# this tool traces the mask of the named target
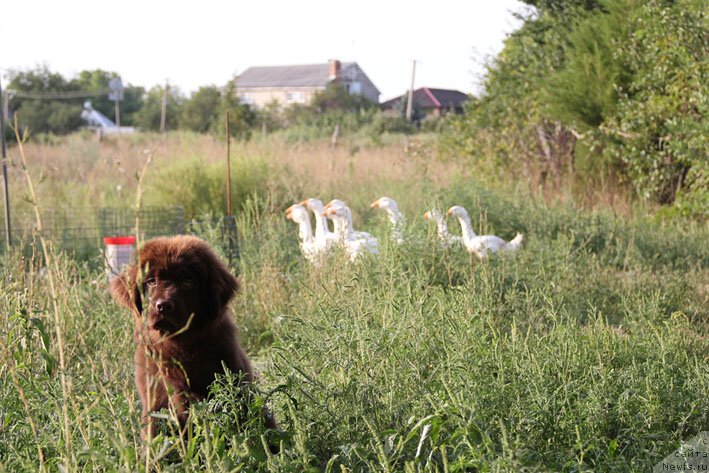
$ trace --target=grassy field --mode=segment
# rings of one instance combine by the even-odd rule
[[[139,436],[140,407],[133,380],[131,318],[111,301],[99,257],[78,261],[38,245],[32,253],[13,251],[0,255],[0,470],[5,471],[577,471],[647,471],[686,440],[709,427],[709,228],[687,222],[661,225],[627,202],[615,209],[580,209],[562,189],[543,200],[524,185],[490,186],[464,164],[438,155],[431,136],[407,143],[393,135],[379,144],[347,142],[332,150],[324,143],[287,143],[274,139],[233,146],[235,194],[241,257],[236,268],[244,287],[233,305],[242,341],[261,374],[251,417],[239,421],[233,388],[226,382],[215,385],[213,398],[193,408],[193,437],[182,440],[166,431],[145,450]],[[221,211],[224,146],[206,137],[179,134],[97,142],[78,134],[51,145],[26,145],[25,152],[38,206],[134,205],[138,186],[135,176],[151,156],[141,187],[144,205],[182,204],[191,218]],[[310,196],[345,199],[353,208],[356,225],[380,237],[382,253],[352,265],[337,253],[322,268],[312,269],[299,254],[295,226],[283,217],[286,206]],[[511,239],[518,230],[526,235],[521,253],[478,262],[460,250],[440,250],[434,230],[420,215],[433,206],[444,209],[456,203],[468,207],[475,228]],[[368,204],[384,194],[396,199],[407,218],[405,245],[389,244],[387,221]],[[265,434],[256,407],[263,402],[270,403],[283,431],[270,437],[283,447],[277,456],[264,451]],[[16,148],[11,149],[13,208],[19,215],[33,207],[23,197],[27,187]],[[218,229],[208,223],[197,227],[199,235],[218,246]]]

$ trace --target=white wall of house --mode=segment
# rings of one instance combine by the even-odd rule
[[[241,102],[248,104],[258,109],[260,109],[275,101],[286,107],[295,104],[309,104],[316,92],[324,90],[324,87],[302,87],[298,88],[238,88],[237,94]]]

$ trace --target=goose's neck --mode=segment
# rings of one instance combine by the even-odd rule
[[[447,224],[442,216],[441,216],[437,218],[437,224],[438,234],[441,239],[446,239],[449,237],[449,233],[448,229]]]
[[[322,211],[316,212],[315,223],[315,238],[321,241],[325,239],[328,232],[327,225],[327,218],[321,215]]]
[[[313,238],[311,225],[309,219],[305,218],[299,222],[299,236],[302,242],[307,243],[311,242]]]
[[[404,236],[405,220],[402,214],[396,210],[388,210],[388,218],[391,225],[391,239],[400,244],[404,242]]]
[[[468,215],[464,215],[458,217],[461,227],[462,235],[465,240],[471,240],[477,236],[472,228],[469,216]]]
[[[387,215],[389,220],[392,225],[397,225],[403,223],[403,214],[401,213],[397,210],[387,210]]]
[[[351,239],[354,237],[354,233],[351,214],[347,214],[334,220],[334,224],[335,232],[339,241],[343,241]]]
[[[345,234],[344,221],[340,218],[333,218],[333,230],[336,236],[336,239],[340,241],[344,239]]]

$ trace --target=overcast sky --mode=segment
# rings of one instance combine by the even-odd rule
[[[499,52],[504,38],[519,25],[512,12],[521,11],[522,5],[517,0],[450,0],[420,1],[364,0],[344,2],[335,0],[168,1],[158,0],[89,1],[81,0],[24,0],[3,2],[0,18],[0,71],[3,77],[3,86],[7,84],[6,70],[27,69],[43,64],[69,78],[82,70],[101,69],[118,72],[125,82],[150,88],[167,80],[187,94],[204,85],[220,85],[252,66],[326,63],[330,58],[357,62],[380,90],[382,101],[400,95],[409,87],[412,60],[417,60],[415,85],[475,92],[485,57]]]

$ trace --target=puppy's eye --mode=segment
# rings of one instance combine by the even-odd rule
[[[188,279],[184,279],[183,281],[182,279],[181,285],[186,288],[191,288],[194,286],[194,282],[192,280]]]
[[[156,279],[153,277],[149,277],[151,278],[146,279],[146,284],[150,286],[155,286],[156,284]]]

